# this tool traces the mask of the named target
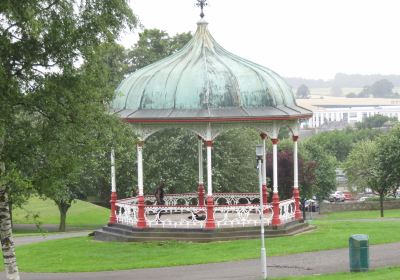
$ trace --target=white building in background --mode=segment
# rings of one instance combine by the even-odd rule
[[[315,128],[324,127],[328,126],[333,128],[338,127],[342,127],[354,124],[354,123],[363,121],[366,118],[378,114],[390,117],[394,117],[400,120],[400,99],[367,98],[349,98],[327,97],[322,98],[298,99],[296,101],[298,105],[313,111],[313,117],[304,123],[302,127]]]

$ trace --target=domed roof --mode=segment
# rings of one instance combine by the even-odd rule
[[[295,98],[291,88],[278,74],[267,68],[239,57],[227,51],[216,42],[207,29],[207,22],[199,20],[197,30],[192,39],[183,49],[168,57],[136,71],[124,79],[116,90],[116,96],[112,103],[111,109],[125,119],[156,119],[161,118],[176,119],[246,117],[303,118],[311,116],[311,112],[296,105]]]

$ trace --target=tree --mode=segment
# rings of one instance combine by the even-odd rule
[[[123,58],[123,48],[113,44],[103,44],[96,49],[81,68],[58,74],[54,74],[47,78],[43,88],[32,97],[34,103],[40,109],[41,115],[37,120],[40,124],[43,136],[38,154],[36,169],[33,182],[39,194],[54,200],[60,211],[60,231],[66,231],[66,216],[72,202],[76,199],[86,198],[94,176],[101,176],[102,169],[96,173],[94,168],[104,159],[104,154],[108,154],[111,149],[112,144],[118,144],[116,140],[122,128],[115,124],[116,119],[106,113],[107,107],[113,96],[117,84],[122,77],[121,62],[118,58]],[[130,143],[134,142],[132,134]],[[125,139],[127,145],[130,139]],[[83,173],[91,169],[89,173]]]
[[[163,31],[156,29],[145,29],[143,32],[139,33],[139,40],[129,52],[128,56],[129,58],[129,72],[133,72],[148,65],[152,63],[160,60],[170,55],[179,50],[192,38],[192,34],[189,32],[183,33],[179,33],[172,37],[167,33]]]
[[[365,139],[373,139],[382,133],[380,130],[366,129],[354,129],[348,128],[344,130],[338,130],[323,132],[313,136],[305,140],[307,144],[306,146],[318,146],[322,148],[325,152],[335,157],[337,161],[342,162],[346,160],[346,158],[352,149],[354,145],[358,142]]]
[[[373,116],[368,117],[361,122],[359,122],[355,123],[355,125],[358,129],[373,128],[380,128],[384,126],[386,122],[387,123],[396,123],[398,118],[385,116],[378,114]]]
[[[8,145],[5,140],[13,137],[12,124],[16,118],[23,116],[22,112],[29,112],[31,117],[36,117],[42,113],[35,108],[38,103],[32,104],[30,98],[43,89],[44,85],[56,75],[62,73],[70,74],[67,70],[74,69],[80,64],[76,61],[85,61],[95,47],[105,42],[114,42],[122,30],[126,27],[133,28],[136,24],[136,20],[126,1],[122,0],[108,1],[75,1],[69,0],[52,1],[48,0],[28,1],[5,1],[0,2],[0,87],[0,150],[4,152],[3,146]],[[11,166],[2,153],[0,159],[1,172],[0,187],[0,218],[1,240],[7,279],[19,279],[19,275],[14,252],[12,238],[6,188],[3,177]],[[65,96],[66,101],[69,96]]]
[[[258,192],[258,175],[255,166],[256,162],[255,157],[255,146],[261,142],[261,139],[258,131],[251,129],[233,129],[223,133],[215,139],[213,151],[213,191],[218,192]]]
[[[399,124],[392,128],[389,133],[384,135],[377,140],[377,152],[376,159],[380,177],[379,184],[379,190],[381,190],[382,196],[390,192],[398,190],[400,179],[400,151],[399,147],[400,143],[400,126]],[[381,202],[382,205],[382,199]]]
[[[85,176],[81,176],[79,184],[85,187],[84,199],[92,199],[104,206],[108,207],[110,199],[110,184],[111,180],[110,173],[110,152],[113,147],[115,151],[116,163],[115,162],[117,189],[119,199],[133,196],[133,188],[137,183],[137,179],[135,167],[136,163],[135,149],[137,140],[132,133],[131,128],[123,123],[117,118],[112,119],[111,129],[98,140],[102,142],[102,148],[96,150],[87,156],[86,162],[83,166],[81,172]]]
[[[398,97],[393,91],[394,86],[393,83],[386,79],[381,79],[383,80],[379,80],[372,84],[370,88],[369,89],[371,95],[376,98],[389,98]]]
[[[349,182],[361,189],[369,188],[379,193],[381,217],[385,216],[384,215],[383,200],[391,186],[384,183],[385,179],[382,172],[381,165],[378,160],[379,156],[378,142],[376,141],[366,140],[359,143],[351,152],[344,166]]]
[[[356,93],[352,92],[349,93],[345,96],[348,98],[357,98],[358,96]]]
[[[376,98],[398,98],[399,96],[398,94],[393,92],[394,87],[393,83],[386,79],[382,79],[375,82],[370,86],[364,86],[363,90],[359,93],[357,97],[367,97],[372,96]]]
[[[302,84],[302,86],[301,84],[297,90],[296,95],[297,98],[305,99],[306,98],[310,98],[310,91],[308,87],[306,85]]]
[[[197,137],[191,132],[187,130],[175,129],[168,129],[159,132],[151,136],[146,142],[144,146],[144,178],[146,185],[145,191],[150,194],[154,194],[154,190],[158,185],[161,178],[166,181],[166,191],[169,193],[192,192],[197,189],[196,185],[197,179]]]
[[[168,129],[155,134],[146,141],[144,152],[144,175],[146,184],[150,193],[152,193],[162,177],[166,182],[166,188],[169,193],[193,192],[197,189],[198,173],[198,168],[197,151],[198,140],[196,135],[190,131],[178,129]],[[233,129],[216,137],[213,147],[213,191],[218,192],[252,192],[257,191],[258,187],[257,182],[258,177],[255,167],[254,147],[260,142],[260,137],[257,131],[249,129]]]
[[[400,126],[398,125],[387,134],[381,136],[374,141],[363,141],[353,149],[346,162],[345,168],[348,175],[349,181],[362,188],[370,188],[379,194],[381,217],[384,217],[384,208],[383,204],[384,198],[388,193],[397,189],[400,176],[400,152],[398,148],[400,144]]]
[[[317,196],[318,200],[322,200],[327,198],[332,191],[336,189],[336,174],[335,170],[337,165],[337,162],[335,158],[324,150],[321,146],[316,145],[308,141],[304,141],[300,146],[300,150],[304,149],[304,159],[309,162],[313,164],[314,175],[314,179],[311,186],[312,194]]]
[[[294,171],[293,154],[293,150],[283,150],[278,152],[278,176],[279,194],[281,199],[290,199],[293,195]],[[312,189],[311,189],[315,179],[314,173],[315,171],[315,166],[314,162],[305,162],[303,159],[301,154],[299,154],[298,159],[298,171],[299,180],[300,192],[303,197],[308,197],[312,195]],[[266,173],[268,178],[271,178],[271,182],[273,182],[273,171],[272,164],[273,158],[272,153],[268,153],[267,158]]]
[[[366,98],[370,97],[371,93],[371,87],[369,86],[364,86],[362,91],[357,95],[354,97],[361,98]]]

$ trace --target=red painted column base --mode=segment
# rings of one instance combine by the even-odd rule
[[[295,219],[298,220],[302,220],[302,214],[300,210],[300,199],[299,192],[298,188],[293,188],[293,196],[295,200]]]
[[[198,206],[202,206],[206,205],[204,203],[204,196],[205,192],[204,185],[200,183],[199,182],[198,189]]]
[[[206,199],[207,205],[207,218],[205,228],[210,230],[215,229],[214,211],[214,204],[213,197],[211,196],[207,196],[207,201]]]
[[[117,222],[116,215],[116,206],[117,194],[116,192],[112,192],[111,194],[111,198],[110,202],[111,206],[111,210],[109,222],[111,224],[115,224]]]
[[[281,224],[280,217],[280,208],[279,206],[280,202],[279,195],[278,193],[274,193],[272,199],[273,210],[273,214],[272,225],[275,226],[279,225]]]
[[[147,226],[145,218],[144,201],[144,197],[142,196],[138,196],[138,217],[137,228],[146,228]]]
[[[262,186],[262,190],[263,204],[266,205],[268,204],[268,197],[267,186],[263,184]],[[264,211],[264,214],[267,214],[268,212],[268,211],[266,208]]]

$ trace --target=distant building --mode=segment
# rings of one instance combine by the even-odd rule
[[[325,97],[323,98],[297,99],[297,103],[301,106],[313,111],[313,117],[303,123],[303,128],[342,128],[357,122],[361,122],[366,118],[378,114],[390,117],[395,117],[400,121],[400,99],[368,98],[352,98],[330,97]]]

